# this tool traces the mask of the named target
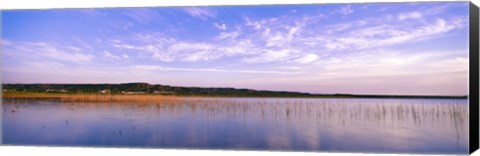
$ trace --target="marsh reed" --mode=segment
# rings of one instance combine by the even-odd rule
[[[4,92],[2,96],[3,98],[16,99],[46,99],[59,100],[63,102],[76,102],[91,103],[89,102],[98,103],[109,103],[113,102],[118,103],[176,103],[180,98],[176,96],[158,95],[144,94],[136,95],[114,94],[105,94],[85,93],[71,94],[49,93],[7,93]]]

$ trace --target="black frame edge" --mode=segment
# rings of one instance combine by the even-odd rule
[[[469,143],[469,152],[470,154],[478,150],[479,146],[479,86],[479,53],[479,8],[474,4],[470,1],[469,8],[469,63],[469,123],[470,130]]]

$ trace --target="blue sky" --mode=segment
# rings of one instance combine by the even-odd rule
[[[2,83],[111,83],[144,82],[156,84],[209,87],[228,87],[309,92],[314,93],[395,94],[442,95],[466,95],[468,86],[468,2],[423,2],[419,3],[371,3],[349,4],[236,6],[188,7],[130,8],[64,9],[40,10],[2,10]]]

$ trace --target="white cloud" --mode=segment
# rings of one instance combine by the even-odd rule
[[[137,51],[141,53],[149,54],[153,60],[164,61],[162,62],[182,61],[187,62],[210,61],[225,57],[240,55],[246,55],[252,53],[253,44],[248,40],[240,41],[242,40],[236,40],[230,44],[223,44],[204,42],[181,41],[162,34],[150,33],[152,34],[138,34],[131,40],[116,42],[112,42],[111,45],[116,48],[132,51]],[[233,32],[223,32],[215,39],[224,39],[228,38],[233,39],[238,36],[239,31]],[[130,43],[136,43],[134,44],[128,44]]]
[[[268,50],[265,50],[261,53],[252,57],[248,57],[243,59],[243,62],[248,63],[264,63],[281,61],[285,61],[289,59],[296,53],[298,53],[298,51],[293,49],[288,49],[272,50],[266,49]]]
[[[231,32],[222,32],[215,38],[218,39],[233,38],[235,38],[241,33],[238,31],[235,31]]]
[[[295,60],[295,62],[302,64],[305,64],[310,63],[317,60],[319,58],[318,55],[314,54],[309,53],[311,54],[306,54],[303,56]]]
[[[451,60],[452,56],[467,55],[467,50],[451,51],[424,51],[420,53],[412,51],[377,50],[376,50],[367,50],[349,54],[339,57],[331,57],[315,62],[316,67],[320,68],[318,74],[319,77],[330,76],[339,78],[343,77],[347,78],[360,77],[368,77],[377,78],[383,76],[406,75],[418,75],[423,73],[432,72],[440,73],[445,72],[457,72],[452,69],[457,69],[466,73],[467,69],[465,65],[464,57],[459,57],[454,61]]]
[[[79,52],[82,50],[80,48],[71,46],[67,46],[67,48],[75,51]]]
[[[459,6],[463,8],[467,8],[469,4],[468,2],[463,2],[465,3],[446,3],[442,5],[438,5],[430,7],[427,8],[422,11],[424,13],[422,14],[431,15],[437,15],[443,13],[449,9],[456,7],[460,7]]]
[[[416,41],[432,37],[436,35],[445,33],[457,28],[463,27],[465,23],[461,22],[455,22],[455,21],[447,23],[445,20],[441,19],[437,19],[433,24],[423,26],[417,29],[410,30],[406,30],[406,32],[401,34],[391,33],[390,37],[382,40],[378,40],[378,45],[387,45],[403,43],[408,42]]]
[[[85,54],[72,49],[68,47],[62,47],[43,42],[12,42],[4,49],[7,56],[17,57],[30,60],[41,60],[46,58],[54,60],[76,63],[81,63],[90,62],[93,58],[93,56],[89,54]]]
[[[265,21],[251,21],[249,17],[245,17],[244,20],[245,18],[246,24],[244,25],[252,27],[256,30],[258,30],[262,28],[262,24],[264,24],[267,22]]]
[[[141,24],[147,24],[155,19],[158,15],[158,14],[155,10],[147,8],[130,8],[132,9],[128,9],[122,12],[124,15],[137,22]],[[131,28],[131,23],[128,23],[127,25],[122,28],[124,29],[128,29],[130,26]]]
[[[279,69],[290,70],[298,70],[296,71],[304,69],[303,67],[297,66],[279,66]]]
[[[157,42],[170,43],[176,41],[176,39],[168,35],[158,32],[149,32],[147,33],[140,33],[136,35],[135,36],[134,38],[138,39],[144,42],[151,43],[159,43]]]
[[[103,51],[103,56],[109,58],[116,59],[120,59],[120,57],[112,54],[111,53],[107,51]]]
[[[256,43],[266,43],[263,45],[259,45],[260,47],[275,48],[279,48],[288,46],[295,42],[299,43],[299,42],[305,34],[302,34],[304,28],[310,24],[317,22],[324,17],[322,15],[317,15],[313,16],[308,16],[296,17],[284,16],[272,18],[268,18],[255,20],[245,17],[245,26],[250,29],[249,31],[254,31],[255,36],[247,36],[255,40],[259,41]]]
[[[222,30],[226,30],[227,28],[226,24],[220,24],[215,22],[214,25],[215,27]]]
[[[216,47],[210,44],[202,43],[187,43],[181,42],[172,45],[168,47],[167,52],[168,50],[168,55],[173,55],[177,54],[177,56],[180,56],[182,61],[190,62],[194,62],[202,60],[204,61],[208,61],[216,59],[220,57],[220,56],[217,52]]]
[[[243,25],[236,26],[236,31],[223,31],[209,40],[196,41],[183,39],[156,32],[138,34],[133,37],[124,37],[128,39],[121,42],[114,42],[112,46],[122,49],[139,52],[146,56],[150,56],[154,60],[167,62],[178,61],[188,62],[213,61],[228,57],[240,58],[238,62],[251,64],[264,62],[283,63],[293,63],[304,65],[317,61],[325,55],[329,56],[331,51],[343,51],[348,50],[352,51],[376,48],[385,48],[389,46],[418,42],[441,36],[449,31],[466,27],[466,18],[429,19],[405,22],[410,18],[424,17],[420,12],[407,13],[401,18],[406,21],[394,20],[387,20],[388,16],[374,17],[340,23],[333,23],[328,25],[322,24],[322,20],[327,18],[322,15],[309,16],[305,15],[300,17],[290,16],[282,16],[270,18],[254,19],[245,16]],[[226,24],[214,23],[217,28],[221,29],[226,28]],[[345,14],[354,11],[348,6],[343,8]],[[320,51],[322,53],[308,54],[312,51]]]
[[[143,48],[139,47],[133,45],[125,44],[114,44],[113,46],[117,48],[128,49],[139,50],[143,50],[141,49]]]
[[[342,35],[337,35],[323,41],[327,44],[323,44],[325,48],[331,50],[354,49],[362,49],[378,47],[383,47],[388,46],[415,42],[432,38],[448,32],[454,29],[459,29],[465,27],[467,21],[460,19],[451,19],[447,22],[446,20],[442,19],[438,19],[434,21],[434,22],[415,27],[403,27],[400,25],[383,25],[367,27],[356,29],[351,30],[346,33]]]
[[[410,12],[408,13],[402,13],[398,15],[398,19],[402,21],[402,20],[411,19],[418,19],[422,18],[422,14],[419,12]]]
[[[283,34],[277,33],[275,35],[269,36],[266,40],[267,44],[264,46],[269,47],[276,46],[278,47],[283,45],[287,42],[287,38]]]
[[[331,13],[338,13],[343,15],[347,15],[352,13],[354,12],[353,8],[352,10],[350,5],[347,6],[343,7],[340,9],[336,10],[333,12]]]
[[[124,55],[123,53],[122,58],[127,59],[129,59],[129,56],[125,54]]]
[[[121,41],[117,39],[112,39],[111,42],[116,43],[121,43]]]
[[[447,70],[453,72],[461,72],[468,73],[469,67],[469,61],[468,57],[454,57],[452,58],[443,60],[443,61],[434,62],[430,62],[427,66],[432,67],[430,68],[442,69]],[[466,49],[464,53],[468,53],[466,51]]]
[[[252,44],[252,40],[246,39],[242,40],[237,40],[234,44],[220,48],[221,52],[226,56],[238,56],[253,55],[258,53],[258,51],[255,46],[253,42]]]
[[[76,53],[70,54],[59,51],[58,51],[52,50],[54,51],[51,51],[46,55],[45,56],[56,59],[65,61],[78,63],[83,62],[90,62],[93,58],[93,56],[91,55],[87,55],[79,53]]]
[[[134,65],[134,70],[147,71],[177,71],[196,72],[217,72],[236,73],[242,73],[261,74],[295,74],[296,72],[275,71],[269,70],[229,70],[225,69],[209,68],[185,68],[171,67],[167,67],[155,65],[136,65],[135,67]]]
[[[205,20],[209,18],[215,18],[217,13],[212,10],[206,8],[190,7],[186,7],[182,9],[190,15],[194,17],[199,18],[203,20]]]

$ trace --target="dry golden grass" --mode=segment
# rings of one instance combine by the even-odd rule
[[[2,97],[4,98],[27,99],[58,99],[65,102],[97,102],[102,103],[107,102],[130,103],[173,103],[177,102],[180,98],[176,96],[154,95],[142,94],[144,95],[135,95],[113,94],[105,94],[85,93],[71,94],[51,93],[29,92],[3,92]]]

